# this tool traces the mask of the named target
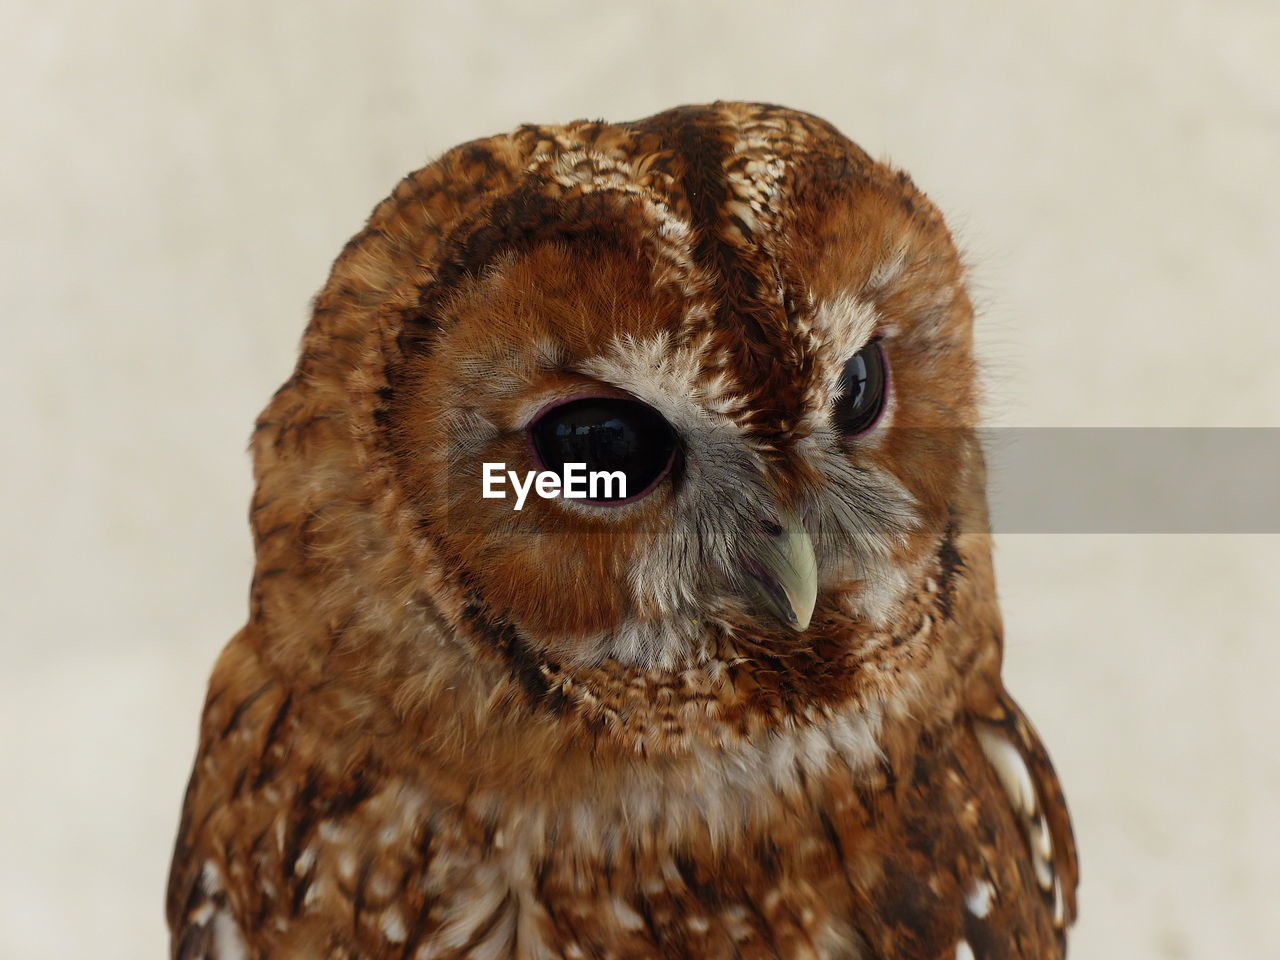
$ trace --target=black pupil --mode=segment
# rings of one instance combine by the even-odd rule
[[[637,401],[609,398],[584,398],[557,406],[538,419],[531,427],[533,443],[544,469],[562,473],[565,463],[583,463],[587,472],[621,472],[625,477],[625,494],[617,483],[599,483],[594,488],[599,495],[587,498],[607,501],[633,497],[644,492],[667,468],[671,461],[676,441],[674,433],[663,417],[651,408]]]
[[[856,434],[866,430],[876,421],[883,406],[886,382],[884,353],[874,340],[847,361],[842,372],[840,383],[840,395],[836,409],[836,424],[844,434]]]

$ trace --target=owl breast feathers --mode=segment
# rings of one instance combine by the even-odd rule
[[[672,110],[637,122],[532,126],[458,147],[401,182],[339,256],[313,310],[296,370],[267,406],[253,433],[255,566],[248,623],[223,651],[212,677],[170,877],[167,909],[175,958],[1060,958],[1075,911],[1076,855],[1065,802],[1040,740],[1000,683],[1002,631],[992,572],[971,340],[972,313],[958,256],[940,216],[907,176],[878,163],[819,118],[770,105],[719,103]]]

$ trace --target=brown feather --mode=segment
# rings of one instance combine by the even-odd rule
[[[1000,683],[1001,627],[990,560],[969,305],[960,261],[940,216],[905,175],[875,162],[821,119],[776,106],[720,103],[677,109],[633,123],[533,126],[462,145],[402,181],[340,255],[316,303],[296,370],[263,412],[253,438],[257,487],[250,515],[257,552],[248,622],[214,669],[171,873],[167,907],[174,957],[530,957],[1059,958],[1075,911],[1076,855],[1063,795],[1041,743]],[[681,438],[677,468],[649,495],[617,508],[532,498],[523,510],[479,497],[482,462],[530,468],[525,425],[548,401],[583,393],[636,397],[660,412]],[[800,517],[814,547],[820,592],[809,628],[796,632],[743,592],[739,556],[781,515]],[[841,365],[873,335],[880,338],[894,384],[882,425],[860,439],[841,439],[829,412]]]

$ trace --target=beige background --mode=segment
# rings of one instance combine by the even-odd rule
[[[725,97],[774,100],[825,115],[872,152],[906,167],[947,213],[973,260],[994,423],[1025,425],[1280,426],[1276,276],[1280,261],[1280,5],[1261,2],[919,3],[534,3],[468,4],[141,0],[117,3],[8,1],[1,12],[3,318],[4,548],[0,571],[0,958],[160,957],[164,876],[208,670],[219,647],[243,620],[250,565],[246,442],[253,417],[290,368],[308,304],[340,246],[402,174],[456,142],[528,121],[638,117],[677,103]],[[1280,956],[1280,766],[1279,537],[1002,536],[998,563],[1009,629],[1008,681],[1051,744],[1077,818],[1085,880],[1074,957],[1231,959]]]

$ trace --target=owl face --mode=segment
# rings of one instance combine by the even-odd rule
[[[725,105],[620,127],[586,124],[470,145],[438,164],[453,190],[468,171],[474,188],[423,236],[399,238],[429,267],[382,278],[386,384],[379,386],[374,431],[408,531],[426,545],[417,555],[443,570],[461,630],[506,631],[538,662],[680,671],[744,651],[790,659],[807,650],[830,672],[863,638],[890,627],[944,529],[959,525],[970,488],[974,414],[969,307],[956,254],[937,216],[906,179],[876,164],[819,120],[780,109]],[[561,471],[569,461],[626,478],[628,496],[564,497],[484,498],[486,463],[514,472]]]
[[[607,736],[623,757],[717,742],[892,695],[931,660],[930,624],[949,615],[951,573],[970,562],[951,534],[986,529],[984,480],[975,427],[970,308],[957,255],[937,213],[906,177],[874,162],[822,120],[782,108],[732,103],[678,109],[633,123],[531,127],[461,146],[405,179],[343,251],[317,300],[296,372],[261,415],[253,444],[258,485],[251,516],[258,547],[251,613],[280,668],[341,689],[341,707],[357,719],[448,738],[439,721],[503,725],[508,743],[536,728],[570,743]],[[494,464],[522,478],[571,463],[628,479],[627,496],[567,497],[485,498],[486,477]],[[464,689],[479,713],[448,707]]]

